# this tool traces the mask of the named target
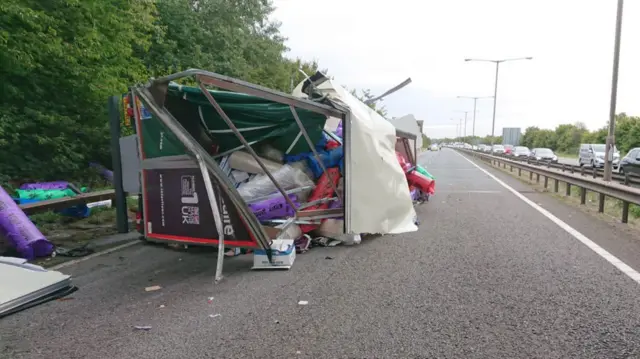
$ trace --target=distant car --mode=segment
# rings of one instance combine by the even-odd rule
[[[619,164],[619,172],[622,174],[628,173],[633,175],[640,176],[640,147],[634,148],[629,151],[625,157],[623,157]]]
[[[525,158],[529,156],[531,151],[530,150],[528,147],[522,146],[515,146],[512,152],[512,154],[514,157],[521,158]]]
[[[508,145],[504,145],[505,152],[504,152],[505,154],[512,155],[512,153],[514,146],[512,145],[506,144]]]
[[[439,150],[439,146],[436,144],[432,144],[429,149],[431,150],[429,151],[437,151]]]
[[[605,144],[581,144],[579,150],[579,155],[578,162],[579,166],[588,165],[592,167],[604,167],[606,146]],[[614,146],[613,161],[613,167],[618,168],[620,155],[618,150]]]
[[[529,157],[530,159],[534,159],[540,161],[548,161],[553,163],[557,163],[558,159],[551,149],[547,148],[535,148],[530,152]]]
[[[505,149],[503,145],[493,145],[491,151],[494,154],[503,154],[505,153]]]

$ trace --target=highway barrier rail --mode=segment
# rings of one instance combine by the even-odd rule
[[[517,161],[544,167],[558,169],[564,172],[577,173],[583,176],[589,175],[593,178],[599,178],[603,177],[604,169],[596,167],[572,165],[532,159],[503,154],[492,154],[480,151],[473,151],[476,152],[481,153],[515,161]],[[627,185],[636,186],[640,187],[640,177],[634,176],[627,173],[614,173],[612,175],[612,180]]]
[[[566,184],[565,191],[567,196],[570,196],[572,188],[578,188],[580,191],[580,204],[586,205],[586,195],[587,191],[598,193],[598,211],[603,214],[604,210],[606,197],[614,198],[622,202],[622,212],[621,219],[622,223],[628,223],[629,211],[630,204],[632,204],[640,206],[640,189],[630,186],[631,181],[636,180],[635,184],[640,182],[627,175],[623,179],[623,183],[617,183],[616,181],[606,182],[598,178],[594,175],[597,171],[589,171],[591,176],[587,176],[585,172],[569,171],[569,169],[562,170],[558,165],[543,163],[546,167],[516,160],[512,157],[496,156],[481,152],[464,149],[456,148],[456,150],[486,162],[496,167],[509,168],[510,172],[517,170],[519,176],[521,176],[523,170],[529,173],[530,181],[535,175],[537,184],[542,176],[544,181],[544,188],[548,188],[550,178],[554,183],[554,192],[559,192],[559,183],[562,182]],[[621,178],[618,174],[617,179]]]

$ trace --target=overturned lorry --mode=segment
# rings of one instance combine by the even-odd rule
[[[346,243],[353,243],[360,234],[381,234],[411,232],[417,229],[411,191],[417,185],[408,183],[407,172],[416,168],[414,134],[401,131],[324,75],[318,73],[299,84],[290,95],[203,70],[194,69],[150,81],[146,84],[132,88],[125,98],[137,139],[140,164],[141,203],[140,229],[149,241],[250,248],[264,250],[271,261],[271,244],[274,239],[295,239],[305,233],[317,231]],[[405,149],[403,158],[412,166],[401,166],[396,147]],[[194,87],[178,84],[186,79],[195,80]]]

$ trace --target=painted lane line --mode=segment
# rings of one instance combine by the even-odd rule
[[[90,255],[73,260],[68,261],[54,266],[46,269],[51,270],[56,270],[80,263],[96,257],[108,254],[134,245],[144,243],[140,240],[136,239],[126,243],[98,252],[94,253]]]
[[[560,219],[523,195],[489,172],[465,156],[456,151],[454,152],[458,155],[486,174],[523,201],[535,209],[540,213],[556,224],[562,229],[584,244],[597,254],[606,260],[632,279],[638,283],[640,283],[640,273],[639,273],[628,265],[575,229]]]

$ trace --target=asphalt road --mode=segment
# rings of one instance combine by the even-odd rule
[[[111,359],[174,358],[640,358],[640,285],[452,150],[447,149],[436,153],[425,152],[420,159],[437,178],[436,196],[418,209],[422,223],[418,232],[367,240],[354,247],[316,248],[298,257],[292,270],[285,272],[250,272],[251,256],[241,256],[225,261],[225,280],[214,285],[215,255],[204,251],[178,251],[155,246],[139,245],[66,268],[80,288],[72,300],[52,302],[0,320],[0,358],[107,358]],[[546,195],[535,193],[523,184],[499,171],[489,170],[499,178],[598,243],[636,269],[640,264],[640,251],[635,233],[571,208]],[[145,292],[145,286],[162,285],[161,291]],[[134,325],[151,325],[151,331],[133,330]]]

